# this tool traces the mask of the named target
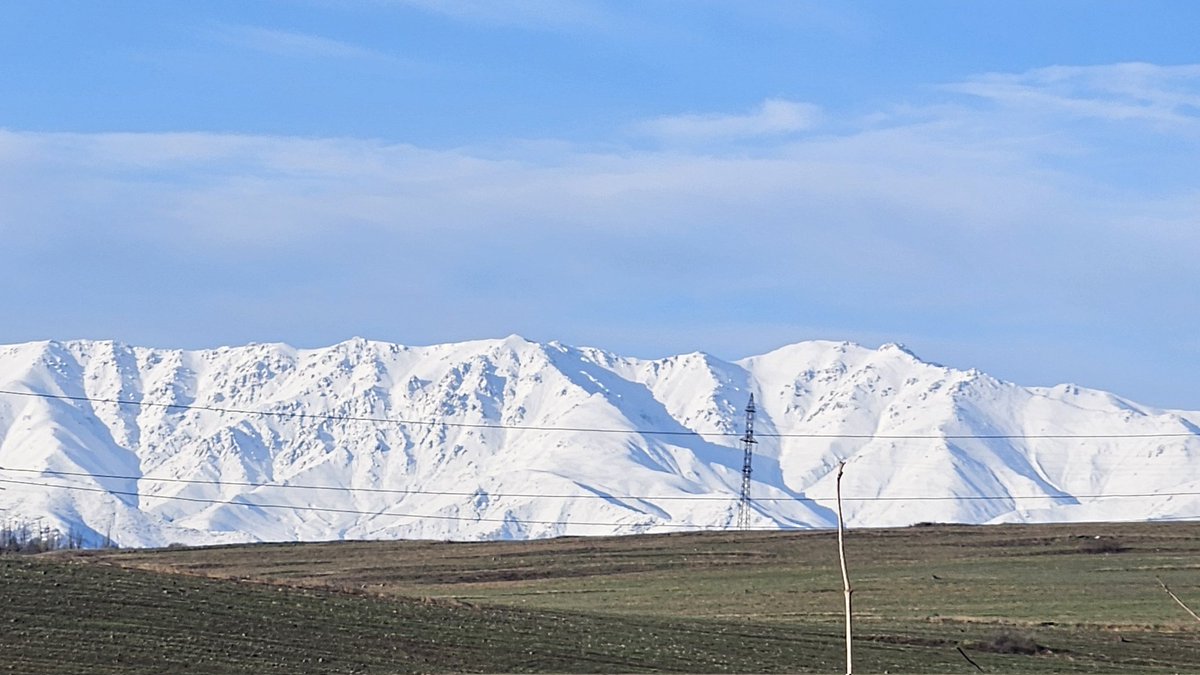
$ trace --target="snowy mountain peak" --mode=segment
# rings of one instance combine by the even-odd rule
[[[877,351],[883,353],[897,353],[902,354],[915,361],[920,361],[921,359],[913,352],[903,345],[898,343],[885,343],[879,347]]]
[[[745,406],[753,394],[757,411],[753,486],[757,527],[820,527],[832,524],[832,468],[846,459],[847,509],[852,526],[895,525],[923,521],[964,522],[1131,519],[1200,515],[1199,413],[1157,410],[1075,385],[1031,389],[923,361],[898,344],[870,348],[847,342],[809,341],[731,362],[700,352],[655,359],[624,357],[601,349],[534,342],[513,334],[505,338],[415,347],[355,338],[321,349],[299,349],[279,342],[193,351],[135,348],[112,341],[52,341],[0,346],[0,391],[0,436],[0,506],[10,518],[36,518],[98,539],[106,532],[125,545],[261,540],[403,537],[476,539],[729,527],[736,515]]]

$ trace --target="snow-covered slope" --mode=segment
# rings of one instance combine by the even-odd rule
[[[736,520],[744,405],[752,392],[758,405],[753,524],[762,528],[833,525],[834,470],[841,459],[848,461],[843,487],[850,525],[880,526],[929,521],[972,522],[1137,519],[1200,516],[1200,413],[1150,409],[1102,392],[1075,387],[1027,388],[921,361],[895,344],[873,350],[847,343],[805,342],[733,363],[696,353],[655,360],[632,359],[596,349],[534,343],[515,337],[417,348],[355,339],[325,349],[301,350],[277,343],[198,351],[146,349],[106,341],[43,342],[0,346],[0,390],[32,395],[0,394],[0,509],[7,520],[43,518],[49,526],[131,546],[235,541],[399,537],[469,539],[624,533],[728,526]]]

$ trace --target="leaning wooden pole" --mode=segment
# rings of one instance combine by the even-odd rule
[[[1181,600],[1176,594],[1172,592],[1162,580],[1161,578],[1156,577],[1156,579],[1165,592],[1191,616],[1198,621],[1200,621],[1200,616]]]
[[[845,462],[839,462],[839,468],[836,481],[837,513],[838,517],[838,546],[844,590],[845,618],[846,674],[852,675],[852,595],[853,591],[850,584],[847,569],[844,542],[844,521],[842,509],[841,490],[841,482],[844,470]]]

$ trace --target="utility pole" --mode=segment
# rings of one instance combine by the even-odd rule
[[[846,673],[852,675],[852,595],[853,591],[849,579],[847,569],[844,542],[844,520],[842,508],[841,485],[845,464],[845,460],[839,463],[836,479],[836,490],[838,525],[837,535],[839,556],[844,589],[845,623]]]
[[[742,482],[739,505],[738,524],[738,529],[748,529],[750,525],[750,513],[751,501],[750,496],[753,450],[756,443],[753,432],[754,417],[756,412],[753,394],[751,394],[745,411],[746,413],[745,434],[743,438],[744,458],[742,474]]]

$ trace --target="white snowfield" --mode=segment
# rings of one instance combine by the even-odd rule
[[[491,539],[674,531],[730,527],[736,522],[745,402],[753,392],[758,407],[752,524],[764,528],[829,527],[835,523],[833,482],[839,460],[847,461],[843,492],[850,526],[894,526],[927,521],[964,523],[1130,520],[1200,517],[1200,413],[1147,408],[1107,393],[1070,386],[1024,388],[975,371],[961,371],[926,363],[894,344],[874,350],[848,343],[804,342],[731,363],[698,353],[655,360],[630,359],[597,349],[534,343],[515,337],[416,348],[356,339],[319,350],[267,344],[199,351],[160,350],[97,341],[41,342],[0,346],[0,389],[27,395],[0,394],[0,520],[33,520],[98,541],[108,534],[119,546],[372,538]]]

